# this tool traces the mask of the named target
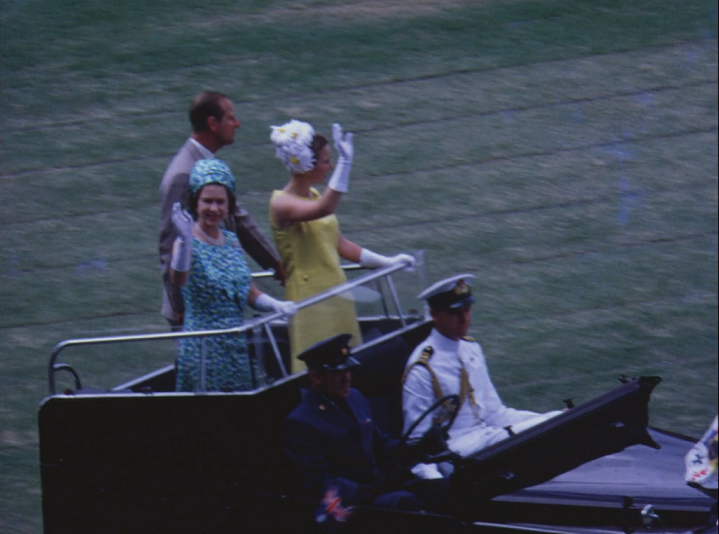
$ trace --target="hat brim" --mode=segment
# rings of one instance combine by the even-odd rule
[[[351,356],[348,356],[344,363],[340,364],[336,366],[331,366],[327,364],[323,364],[318,367],[322,368],[329,370],[343,370],[357,366],[361,365],[360,362]]]
[[[476,302],[473,296],[469,295],[461,300],[450,305],[446,306],[446,309],[459,309],[464,307],[468,305],[474,304]]]

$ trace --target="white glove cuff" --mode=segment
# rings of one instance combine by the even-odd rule
[[[171,261],[171,267],[174,271],[181,272],[187,272],[190,270],[191,262],[191,246],[181,237],[177,237],[175,241],[177,245],[173,250],[173,253]]]
[[[350,170],[351,170],[351,163],[345,157],[339,156],[335,169],[328,183],[328,187],[340,193],[345,193],[348,191]]]
[[[360,265],[367,268],[377,268],[384,267],[390,264],[389,258],[375,253],[365,248],[361,249],[359,261]]]
[[[270,296],[265,293],[261,293],[256,299],[253,307],[258,311],[265,312],[278,311],[278,306],[280,303],[280,301]]]

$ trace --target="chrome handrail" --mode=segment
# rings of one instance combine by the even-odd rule
[[[257,271],[252,273],[252,278],[255,279],[274,278],[276,273],[272,270],[267,270],[263,271]],[[344,271],[353,271],[366,269],[359,264],[355,263],[344,263],[339,266]]]
[[[50,396],[56,394],[54,375],[59,366],[64,366],[68,364],[56,364],[59,355],[63,350],[69,347],[141,341],[149,341],[175,339],[191,337],[205,337],[243,333],[282,318],[282,313],[276,312],[246,322],[241,325],[225,329],[219,329],[184,332],[168,332],[152,334],[135,334],[131,335],[73,339],[62,341],[55,346],[50,358],[48,370],[48,380]],[[299,310],[341,294],[366,283],[389,275],[407,267],[408,263],[403,262],[391,266],[378,269],[368,274],[343,283],[296,303]],[[404,327],[404,318],[397,300],[396,302],[399,316]],[[354,270],[354,265],[349,265],[350,270]]]

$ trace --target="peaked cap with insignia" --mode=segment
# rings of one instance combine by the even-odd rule
[[[431,309],[439,311],[444,311],[462,308],[467,305],[473,304],[475,300],[471,293],[471,289],[468,283],[476,277],[470,274],[461,274],[440,281],[434,284],[420,293],[417,298],[421,300],[426,300]]]
[[[318,369],[341,370],[349,368],[361,364],[351,356],[348,344],[353,335],[349,334],[338,334],[312,346],[297,356],[300,360],[304,361],[309,369]]]

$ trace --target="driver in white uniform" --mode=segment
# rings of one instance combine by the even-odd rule
[[[439,282],[424,290],[417,298],[427,300],[434,323],[434,327],[429,337],[418,345],[408,360],[403,379],[403,405],[404,433],[437,400],[446,395],[459,394],[460,409],[449,431],[448,448],[462,456],[470,455],[562,412],[556,411],[545,414],[518,410],[504,406],[490,379],[482,349],[476,341],[466,336],[471,322],[471,306],[475,302],[468,284],[475,276],[463,274]],[[450,473],[450,464],[418,464],[411,471],[422,478],[438,478]],[[423,420],[413,431],[410,438],[420,438],[434,422],[447,424],[448,415],[446,408],[439,409]]]

